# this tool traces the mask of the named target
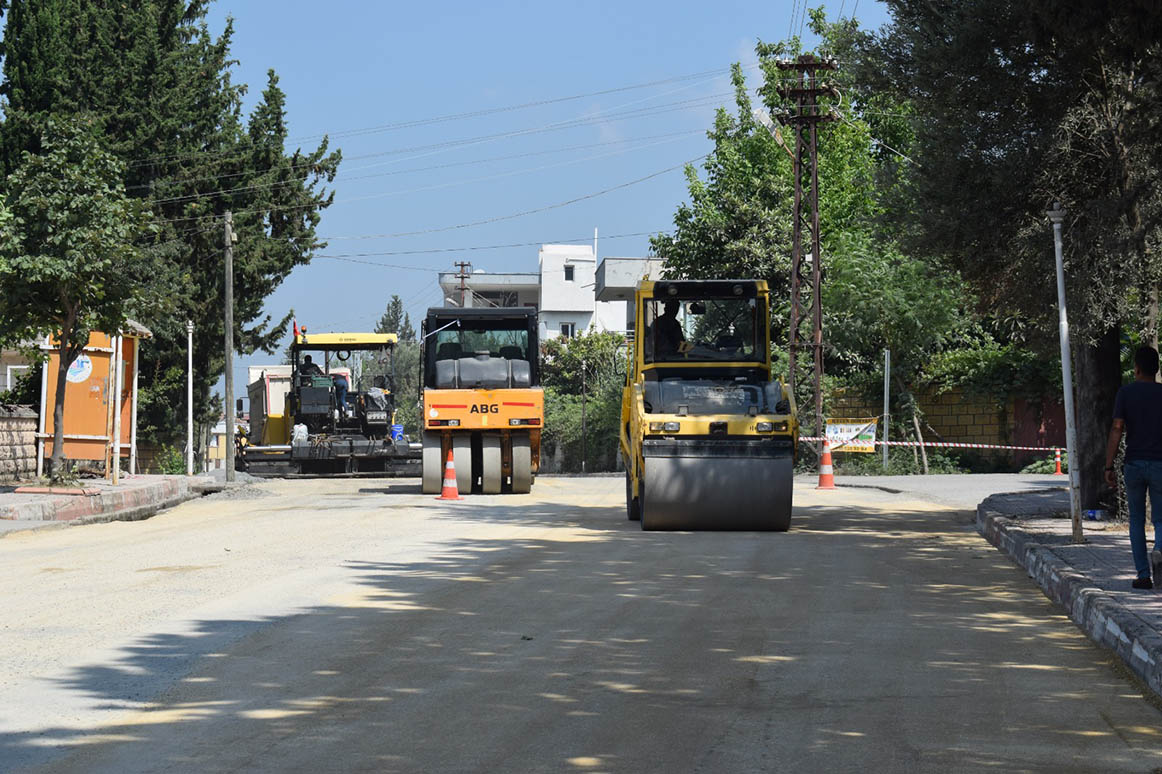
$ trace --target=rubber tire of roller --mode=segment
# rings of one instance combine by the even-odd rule
[[[453,460],[455,469],[458,493],[462,495],[471,493],[474,474],[472,467],[471,436],[468,432],[452,433]]]
[[[427,494],[441,494],[444,467],[447,460],[440,459],[442,450],[440,433],[426,432],[423,435],[422,468],[422,493]]]
[[[501,440],[499,435],[489,434],[483,434],[482,439],[482,494],[500,494],[502,485]]]
[[[627,517],[629,521],[641,521],[641,516],[640,505],[638,499],[632,496],[632,478],[627,464],[626,477],[626,491]]]
[[[531,459],[531,447],[529,437],[524,434],[513,434],[511,438],[512,458],[512,492],[517,494],[530,492],[532,484]]]

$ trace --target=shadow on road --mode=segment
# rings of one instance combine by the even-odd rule
[[[923,509],[821,506],[798,508],[791,533],[643,533],[615,506],[512,503],[477,503],[471,517],[533,530],[528,538],[455,540],[435,555],[412,562],[348,562],[355,589],[349,596],[290,617],[205,621],[189,636],[150,636],[124,650],[118,665],[80,668],[63,685],[111,708],[147,703],[97,728],[44,727],[31,734],[0,734],[0,762],[35,764],[54,758],[60,771],[262,770],[491,771],[677,771],[824,770],[848,762],[863,770],[966,768],[1088,770],[1090,736],[1114,733],[1093,709],[1095,697],[1127,693],[1104,659],[1007,562],[951,516]],[[161,696],[142,693],[159,674],[185,675]],[[1159,716],[1142,717],[1143,738],[1157,742]],[[436,518],[463,518],[448,505]],[[1140,768],[1153,754],[1131,760]]]

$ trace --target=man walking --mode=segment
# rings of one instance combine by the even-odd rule
[[[1137,577],[1132,583],[1133,589],[1152,589],[1154,584],[1151,579],[1151,564],[1155,581],[1162,584],[1162,535],[1162,385],[1155,380],[1159,369],[1159,356],[1156,350],[1145,345],[1136,349],[1134,361],[1134,381],[1120,388],[1115,399],[1113,421],[1107,444],[1105,480],[1112,487],[1116,486],[1114,462],[1123,432],[1126,436],[1124,475],[1128,503],[1131,546]],[[1147,492],[1151,503],[1151,518],[1154,528],[1154,551],[1148,556],[1145,528]]]

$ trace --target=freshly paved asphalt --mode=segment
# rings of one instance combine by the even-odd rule
[[[786,534],[644,533],[625,520],[619,479],[540,478],[529,496],[477,497],[450,505],[419,494],[416,483],[355,480],[269,482],[252,493],[190,502],[147,521],[11,534],[0,541],[0,770],[91,771],[790,771],[1147,771],[1162,766],[1162,716],[1104,651],[1091,644],[1018,568],[979,537],[965,508],[872,489],[797,490],[795,522]]]

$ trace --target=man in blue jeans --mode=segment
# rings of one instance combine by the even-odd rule
[[[1105,480],[1112,487],[1116,486],[1114,462],[1123,431],[1126,435],[1124,477],[1128,501],[1131,545],[1137,577],[1132,583],[1133,589],[1152,589],[1154,584],[1151,579],[1151,565],[1154,566],[1155,581],[1162,582],[1162,537],[1162,385],[1155,380],[1159,369],[1159,355],[1155,349],[1144,345],[1135,352],[1134,381],[1120,388],[1115,399],[1113,422],[1107,444]],[[1154,551],[1148,556],[1145,529],[1147,491],[1149,495],[1154,532]]]

